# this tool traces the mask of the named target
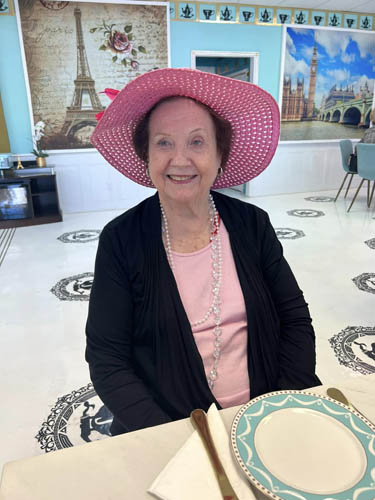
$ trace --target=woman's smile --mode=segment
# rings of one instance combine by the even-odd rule
[[[167,176],[173,183],[182,184],[188,183],[197,178],[197,175],[183,175],[167,174]]]

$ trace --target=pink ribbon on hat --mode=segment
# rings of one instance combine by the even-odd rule
[[[104,113],[104,111],[102,111],[98,113],[95,115],[96,120],[99,121],[102,117]]]
[[[99,93],[104,93],[106,96],[112,100],[115,98],[120,91],[115,89],[107,88],[102,92]]]
[[[115,89],[108,88],[104,88],[106,89],[102,92],[99,93],[104,93],[107,97],[113,101],[114,99],[120,91]],[[102,117],[104,113],[104,111],[102,111],[95,115],[95,118],[99,121]]]

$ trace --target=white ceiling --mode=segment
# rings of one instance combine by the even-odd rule
[[[227,3],[245,3],[249,5],[260,5],[265,6],[267,3],[271,6],[276,6],[291,7],[311,9],[318,9],[341,12],[346,11],[369,13],[375,14],[375,0],[358,0],[355,2],[352,0],[271,0],[268,2],[264,0],[238,0],[234,2],[232,0]],[[220,0],[221,3],[224,0]]]

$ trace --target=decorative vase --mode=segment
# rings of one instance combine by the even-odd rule
[[[44,157],[36,157],[36,162],[39,168],[40,167],[46,167],[46,158]]]

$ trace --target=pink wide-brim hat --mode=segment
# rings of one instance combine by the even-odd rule
[[[91,141],[107,161],[124,175],[139,184],[150,187],[155,187],[146,173],[147,164],[135,153],[132,137],[135,128],[142,117],[160,100],[169,96],[190,97],[210,107],[220,116],[230,121],[233,133],[229,157],[222,175],[217,178],[212,187],[216,189],[239,185],[249,181],[261,173],[269,164],[275,152],[278,142],[280,130],[280,115],[277,103],[270,94],[258,86],[250,83],[197,70],[187,69],[166,68],[146,73],[134,79],[120,91],[105,111],[91,137]]]

